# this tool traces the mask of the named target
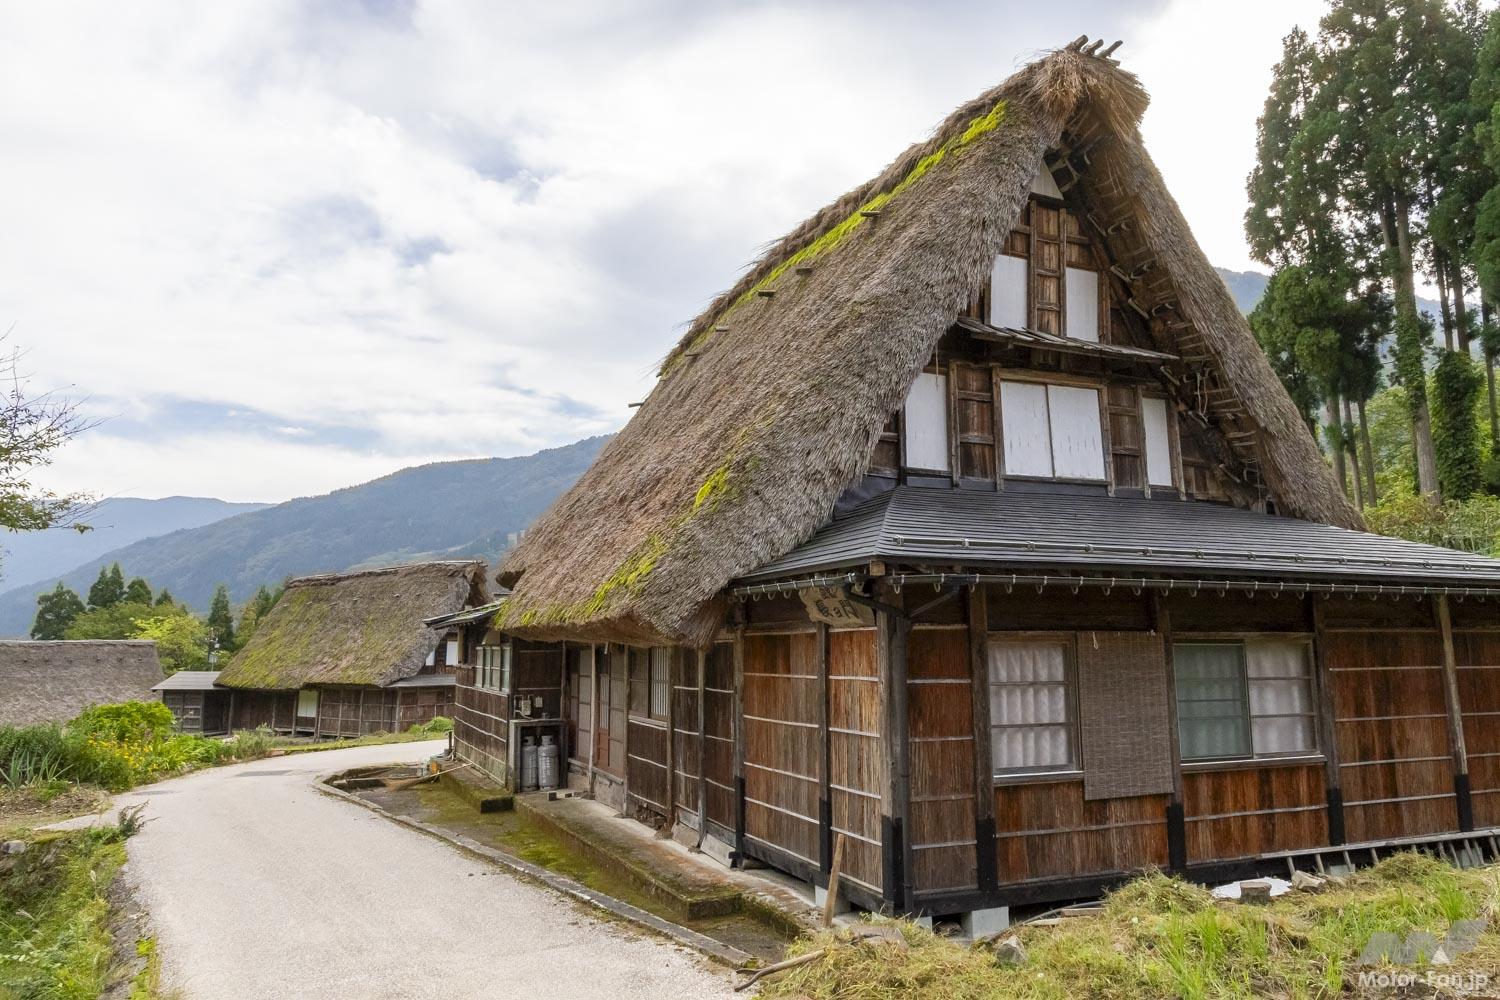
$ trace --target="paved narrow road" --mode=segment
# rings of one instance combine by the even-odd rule
[[[728,973],[663,940],[596,916],[579,905],[523,882],[449,846],[313,789],[316,776],[354,766],[418,760],[442,748],[438,742],[301,754],[200,772],[120,796],[120,803],[146,802],[147,826],[129,842],[127,874],[151,917],[163,957],[164,986],[187,1000],[350,998],[514,998],[518,1000],[621,998],[730,997]]]

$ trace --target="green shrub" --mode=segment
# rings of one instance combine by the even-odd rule
[[[447,717],[440,716],[436,716],[423,727],[428,732],[437,734],[451,732],[454,727],[453,720]]]
[[[220,744],[223,757],[244,760],[265,756],[271,750],[283,745],[286,741],[276,736],[273,730],[264,724],[253,730],[236,732],[232,738]]]
[[[123,703],[93,706],[85,710],[68,727],[82,734],[118,742],[141,742],[167,737],[171,732],[175,721],[171,711],[161,702],[128,701]]]

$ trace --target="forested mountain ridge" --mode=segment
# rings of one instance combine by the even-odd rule
[[[608,437],[597,437],[522,457],[443,462],[404,469],[372,481],[319,496],[300,498],[198,527],[139,541],[94,557],[66,572],[0,594],[0,635],[24,635],[30,627],[37,595],[60,581],[83,594],[102,568],[118,561],[128,576],[143,576],[194,608],[206,609],[216,584],[225,583],[235,603],[248,598],[258,586],[291,576],[427,558],[493,558],[591,464]]]

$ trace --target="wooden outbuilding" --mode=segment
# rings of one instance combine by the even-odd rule
[[[181,732],[207,736],[229,733],[230,691],[217,683],[219,671],[180,670],[172,674],[152,687],[174,716],[176,729]]]
[[[217,684],[230,690],[230,727],[237,730],[266,725],[277,731],[321,737],[341,737],[402,730],[454,712],[454,665],[459,658],[456,632],[427,626],[426,619],[486,603],[483,561],[437,561],[294,579],[246,644],[220,672]]]
[[[27,725],[46,722],[67,722],[92,705],[154,700],[151,687],[164,677],[154,642],[149,640],[5,641],[0,641],[0,725]]]
[[[1204,880],[1364,860],[1399,843],[1424,843],[1460,858],[1493,849],[1500,822],[1500,560],[1368,534],[1146,153],[1137,128],[1148,96],[1101,46],[1078,44],[1048,55],[964,106],[880,174],[796,227],[692,324],[634,417],[503,562],[498,580],[512,591],[487,627],[502,672],[461,666],[456,741],[460,754],[500,774],[507,758],[495,742],[512,717],[502,692],[534,687],[567,727],[572,779],[630,812],[823,885],[842,839],[844,886],[859,905],[996,923],[1014,906],[1086,897],[1146,867]]]

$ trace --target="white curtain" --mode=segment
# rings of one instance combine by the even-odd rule
[[[1305,642],[1297,640],[1252,640],[1245,643],[1254,753],[1258,755],[1309,752],[1316,750],[1313,701],[1308,650]]]
[[[1175,645],[1173,662],[1177,689],[1180,753],[1183,760],[1249,756],[1251,752],[1245,685],[1244,647],[1237,643],[1191,643]]]
[[[1028,643],[993,642],[988,649],[993,764],[996,773],[1067,767],[1073,763],[1067,700],[1066,650],[1061,643]]]

